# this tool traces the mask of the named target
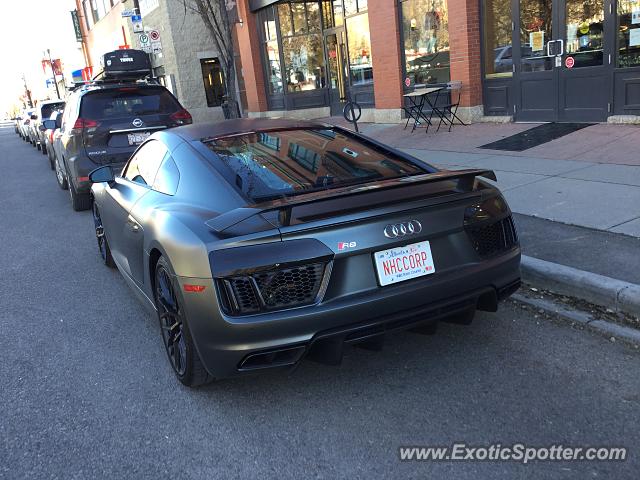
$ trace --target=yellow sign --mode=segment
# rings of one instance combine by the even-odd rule
[[[538,51],[542,51],[544,48],[544,31],[538,31],[536,32],[530,32],[530,42],[531,50],[535,52]]]
[[[579,25],[579,30],[581,34],[586,34],[589,32],[590,26],[585,20],[584,22]]]

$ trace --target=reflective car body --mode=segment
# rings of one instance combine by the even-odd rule
[[[220,378],[271,367],[292,367],[306,357],[332,363],[340,362],[343,344],[366,342],[377,345],[387,332],[427,325],[454,314],[469,319],[476,309],[495,310],[499,301],[519,287],[520,250],[510,211],[498,189],[479,177],[496,178],[487,170],[443,171],[349,130],[320,123],[280,120],[246,119],[181,127],[153,134],[111,180],[92,184],[92,194],[102,222],[96,234],[106,236],[113,259],[129,284],[147,306],[156,311],[154,269],[161,256],[172,266],[172,278],[199,357],[211,377]],[[303,188],[298,185],[306,178],[313,179]]]

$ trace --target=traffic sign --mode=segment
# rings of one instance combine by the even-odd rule
[[[139,15],[135,15],[131,17],[133,32],[136,33],[140,33],[144,32],[144,29],[142,21],[142,17]]]
[[[155,42],[160,40],[160,35],[159,31],[155,30],[151,30],[149,33],[149,36],[152,42]]]
[[[152,53],[157,54],[163,53],[162,52],[162,45],[160,41],[152,41],[151,44]]]
[[[131,17],[136,15],[136,10],[134,9],[132,10],[124,10],[121,12],[121,16],[124,17]]]
[[[149,35],[145,33],[141,33],[139,36],[139,40],[141,47],[143,47],[150,44],[150,40]]]

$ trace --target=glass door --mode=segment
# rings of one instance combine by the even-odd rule
[[[325,42],[327,53],[327,73],[330,99],[331,115],[338,115],[342,113],[343,106],[347,99],[347,93],[348,85],[346,73],[346,52],[343,29],[337,29],[329,33],[325,34]]]
[[[611,62],[612,46],[615,40],[614,17],[611,12],[611,0],[515,0],[516,6],[513,40],[514,44],[515,118],[519,121],[569,121],[582,122],[607,120],[612,95],[611,78],[613,74]]]
[[[514,71],[516,100],[515,119],[522,121],[552,121],[557,119],[558,107],[558,90],[557,73],[555,69],[555,40],[559,35],[557,22],[555,21],[557,5],[555,0],[519,0],[515,15],[518,21],[514,23],[514,64]]]
[[[614,20],[610,0],[563,0],[563,7],[560,13],[563,29],[562,36],[558,39],[560,49],[557,53],[559,77],[559,100],[558,117],[559,121],[605,121],[611,108],[613,67],[612,60],[613,47],[615,36]]]

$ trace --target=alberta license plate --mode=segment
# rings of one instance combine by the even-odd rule
[[[411,279],[435,273],[435,267],[430,247],[429,241],[421,242],[377,252],[374,253],[374,257],[379,281],[381,286],[397,283]]]
[[[142,132],[140,133],[132,133],[128,134],[128,141],[129,145],[138,145],[142,143],[150,136],[150,132]]]

